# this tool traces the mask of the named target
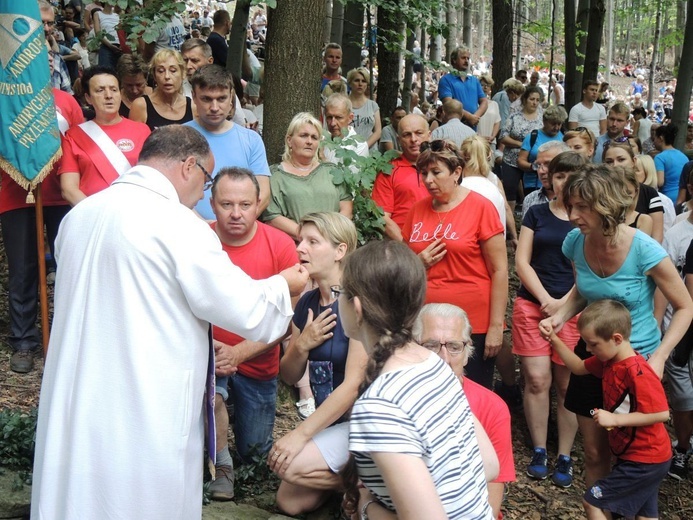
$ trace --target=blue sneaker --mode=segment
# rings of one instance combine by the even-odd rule
[[[547,453],[545,448],[534,448],[534,453],[527,470],[527,475],[532,478],[542,480],[546,479],[549,473],[547,462]]]
[[[552,482],[557,486],[564,488],[568,488],[572,486],[573,478],[573,461],[569,456],[563,455],[559,455],[557,460],[555,469],[552,476]]]

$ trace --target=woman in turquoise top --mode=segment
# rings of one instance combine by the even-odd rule
[[[562,246],[563,254],[572,261],[576,276],[576,282],[567,301],[554,315],[547,318],[553,327],[560,327],[589,304],[600,299],[614,299],[624,304],[630,311],[634,330],[630,339],[635,350],[647,358],[651,366],[662,377],[665,360],[686,331],[693,317],[693,304],[679,275],[664,249],[653,239],[641,232],[625,225],[625,216],[632,202],[623,175],[618,169],[602,164],[591,164],[570,175],[563,190],[564,202],[568,210],[570,220],[578,229],[570,231]],[[601,381],[591,376],[571,376],[565,402],[566,408],[577,414],[585,451],[586,485],[590,486],[598,479],[609,474],[611,457],[605,430],[591,419],[590,410],[603,407]],[[657,287],[672,305],[674,312],[672,325],[662,339],[654,314],[654,294]],[[581,340],[574,351],[584,359],[589,357],[585,343]]]

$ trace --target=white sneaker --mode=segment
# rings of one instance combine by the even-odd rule
[[[315,412],[315,401],[313,397],[310,397],[299,401],[295,403],[299,417],[304,420]]]

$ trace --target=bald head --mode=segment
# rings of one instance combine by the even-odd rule
[[[398,129],[398,133],[402,152],[406,159],[413,163],[418,157],[420,153],[420,147],[421,143],[428,141],[430,138],[429,126],[427,121],[423,116],[416,114],[408,114],[399,122]]]
[[[443,108],[445,122],[453,118],[462,119],[463,113],[463,106],[461,102],[451,98],[449,98],[444,101],[442,106]]]

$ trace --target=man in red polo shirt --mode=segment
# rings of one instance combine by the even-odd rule
[[[429,141],[430,135],[428,123],[424,117],[414,114],[410,114],[401,119],[398,126],[399,141],[402,149],[402,155],[390,162],[393,166],[391,173],[381,172],[377,174],[374,185],[372,195],[373,200],[384,210],[385,230],[385,235],[394,240],[402,241],[401,229],[406,219],[407,214],[414,203],[428,196],[428,192],[418,176],[415,165],[417,159],[420,154],[420,147],[423,142]]]

